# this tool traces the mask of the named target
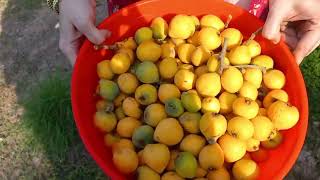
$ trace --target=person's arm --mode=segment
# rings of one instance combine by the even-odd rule
[[[67,56],[70,61],[72,65],[74,64],[80,47],[83,41],[83,35],[87,37],[92,43],[97,44],[101,44],[111,33],[107,30],[101,30],[97,29],[95,25],[96,13],[96,0],[64,0],[57,2],[60,0],[48,0],[48,5],[53,9],[59,13],[60,27],[60,33],[59,46],[62,52]]]

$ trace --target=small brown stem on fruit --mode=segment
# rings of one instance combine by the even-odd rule
[[[247,41],[248,43],[251,39],[252,41],[258,34],[262,32],[262,27],[258,28],[255,32],[253,32]]]
[[[223,46],[221,52],[218,57],[218,59],[220,62],[219,74],[221,75],[224,69],[228,67],[229,66],[225,65],[224,60],[226,54],[228,41],[228,38],[224,38],[224,41]]]
[[[250,68],[254,68],[259,69],[264,73],[262,74],[266,73],[266,68],[261,66],[255,65],[235,65],[237,66],[232,66],[240,69]]]
[[[217,170],[217,169],[213,167],[209,167],[208,170],[211,171]]]
[[[147,97],[144,95],[143,95],[138,98],[141,102],[143,102],[147,100]]]
[[[251,99],[245,98],[245,103],[248,105],[252,104],[251,103]]]
[[[212,116],[218,116],[220,114],[213,112],[212,111]]]
[[[195,28],[197,30],[201,29],[201,25],[196,25]]]
[[[231,16],[229,13],[228,18],[225,24],[225,29],[228,28],[229,24],[231,21],[233,17],[232,18],[232,14]]]
[[[105,111],[108,112],[113,112],[114,111],[114,107],[113,103],[111,104],[110,104],[106,107]]]
[[[245,68],[241,68],[241,73],[244,74],[245,74],[246,70]]]
[[[159,39],[155,39],[155,42],[160,45],[165,43],[166,42],[163,38],[163,40]]]
[[[107,50],[111,50],[115,51],[119,49],[119,45],[116,43],[112,45],[94,45],[94,49],[97,50],[103,49]]]
[[[237,134],[235,132],[231,132],[231,136],[232,136],[236,138],[237,138]]]
[[[276,132],[272,131],[271,132],[268,137],[268,140],[272,141],[272,138],[271,138],[274,134]]]

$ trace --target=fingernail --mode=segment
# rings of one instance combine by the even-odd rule
[[[271,40],[274,44],[278,44],[280,42],[281,36],[282,35],[278,35],[273,39]]]

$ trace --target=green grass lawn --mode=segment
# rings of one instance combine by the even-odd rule
[[[320,147],[320,132],[319,128],[320,118],[320,48],[318,48],[311,54],[307,57],[301,65],[301,68],[305,81],[308,92],[309,104],[309,131],[306,145],[312,149],[319,149]],[[320,162],[320,156],[319,154],[315,154],[315,155]]]
[[[44,151],[46,156],[52,165],[53,175],[56,179],[63,179],[65,176],[68,179],[104,179],[105,177],[97,166],[86,158],[83,158],[79,152],[84,152],[82,144],[78,136],[72,113],[70,91],[70,73],[56,73],[36,85],[32,91],[33,93],[27,98],[23,104],[25,111],[23,118],[23,129],[30,131],[32,135],[29,140],[28,145],[32,147],[36,151],[39,147]]]

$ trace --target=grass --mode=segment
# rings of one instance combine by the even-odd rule
[[[320,117],[320,83],[319,78],[320,80],[320,48],[318,48],[311,54],[307,57],[301,65],[301,69],[304,77],[308,92],[309,104],[309,131],[307,139],[307,146],[311,149],[319,149],[320,147],[320,133],[319,129]],[[319,161],[320,161],[320,155],[316,155]]]
[[[75,139],[76,135],[76,131],[74,127],[74,124],[71,106],[70,95],[70,85],[68,75],[64,76],[61,74],[56,74],[43,81],[33,88],[31,96],[24,102],[25,111],[24,118],[24,123],[27,128],[32,129],[33,133],[37,139],[45,148],[48,153],[56,155],[60,157],[65,154],[71,144]]]
[[[40,148],[44,151],[46,156],[50,161],[52,168],[54,179],[104,179],[106,178],[102,172],[98,167],[85,152],[81,141],[77,135],[76,128],[73,119],[70,95],[70,73],[57,73],[37,83],[32,90],[31,95],[27,98],[23,104],[25,111],[23,118],[23,128],[32,132],[32,137],[25,143],[36,151]]]

